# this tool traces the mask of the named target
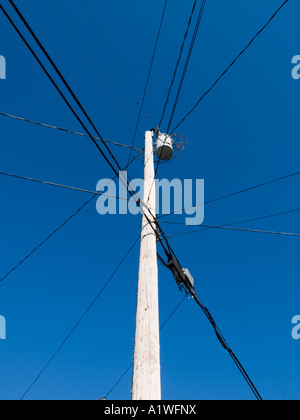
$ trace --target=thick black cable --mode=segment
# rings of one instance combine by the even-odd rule
[[[285,0],[283,3],[272,16],[268,21],[251,40],[247,45],[238,55],[233,61],[226,69],[218,78],[214,83],[200,98],[194,106],[176,126],[171,130],[170,135],[174,133],[186,120],[195,110],[203,100],[215,87],[220,81],[229,71],[236,63],[240,58],[250,47],[260,35],[268,26],[275,18],[278,14],[288,2],[290,0]]]
[[[101,289],[88,307],[84,312],[78,321],[74,326],[58,348],[35,379],[22,396],[20,400],[23,400],[37,382],[59,353],[71,337],[83,320],[87,315],[95,304],[101,295],[113,279],[132,251],[140,239],[140,235],[135,241],[128,251],[124,257],[113,272],[107,281]]]
[[[239,370],[248,385],[255,396],[257,400],[262,401],[262,397],[254,384],[247,373],[245,369],[233,351],[229,346],[221,332],[214,319],[208,309],[202,304],[197,295],[195,291],[191,287],[190,291],[192,296],[198,305],[202,310],[212,326],[221,345],[227,351]]]
[[[182,57],[185,45],[189,32],[192,21],[198,0],[195,0],[192,8],[191,15],[190,15],[187,27],[183,40],[180,51],[175,68],[169,89],[167,95],[162,114],[162,116],[159,123],[160,128],[162,124],[165,116],[166,111],[170,98],[170,97],[175,81],[178,70]]]
[[[21,14],[14,4],[12,0],[8,0],[13,6],[24,23],[46,55],[52,64],[57,70],[58,74],[60,73],[56,66],[47,53],[29,26],[26,21]],[[98,132],[79,102],[78,100],[69,86],[65,81],[65,80],[61,74],[62,79],[64,82],[69,91],[84,114],[99,136],[101,139],[101,135]],[[18,30],[6,12],[2,6],[1,7],[1,8],[7,17],[21,36],[24,41],[34,54],[35,54],[25,39],[22,35]],[[94,142],[92,135],[91,138],[101,152],[103,156],[105,159],[114,170],[114,172],[116,172],[113,166],[97,143]],[[105,146],[114,160],[117,164],[120,170],[121,170],[116,160],[107,145],[104,143]],[[55,83],[51,76],[49,75],[51,79]],[[37,59],[39,58],[35,55]],[[43,64],[39,61],[41,65]],[[59,87],[55,84],[57,88]],[[45,67],[43,67],[45,70],[46,71]],[[68,104],[68,101],[65,102]],[[74,110],[70,109],[74,112]],[[49,74],[48,71],[47,74]],[[79,121],[81,121],[80,118]]]
[[[90,138],[102,155],[113,171],[125,186],[125,183],[121,176],[122,169],[114,155],[106,143],[83,107],[72,89],[38,38],[21,12],[12,0],[8,0],[31,35],[50,63],[67,89],[86,118],[97,134],[112,158],[117,165],[119,172],[115,169],[113,165],[107,157],[95,139],[88,130],[63,93],[49,73],[43,64],[19,30],[1,4],[0,6],[2,10],[18,34],[29,49],[61,96]],[[139,205],[142,201],[135,198],[136,194],[130,190],[129,185],[128,179],[126,187],[130,194],[136,201]],[[146,214],[145,216],[149,223],[151,223]],[[128,163],[129,165],[130,159]]]
[[[21,12],[15,4],[13,0],[9,0],[9,2],[12,6],[27,29],[39,47],[42,51],[49,62],[54,69],[76,103],[88,121],[95,131],[102,142],[104,146],[118,167],[119,171],[121,171],[121,167],[117,160],[97,129],[95,125],[89,116],[77,97],[74,92],[53,60],[27,21]],[[97,148],[101,153],[107,162],[112,166],[108,159],[102,150],[92,136],[90,137]],[[114,170],[115,174],[116,172],[115,168]]]
[[[131,147],[134,147],[135,142],[140,121],[145,101],[146,96],[148,89],[150,79],[152,72],[153,67],[157,49],[160,36],[165,16],[168,0],[165,0],[165,2],[159,27],[154,49],[152,57],[148,74],[144,90],[142,101],[140,107],[136,125],[132,142]],[[129,161],[130,161],[132,153],[132,151],[130,151],[129,157]]]
[[[169,252],[165,252],[168,259],[168,266],[181,290],[185,288],[187,294],[193,297],[196,302],[204,312],[214,329],[217,336],[222,346],[226,349],[233,360],[246,381],[255,396],[258,400],[262,400],[261,396],[254,384],[251,380],[246,371],[234,353],[228,345],[226,341],[222,335],[216,323],[208,310],[201,302],[198,297],[195,289],[192,285],[187,279],[176,255],[168,242]]]
[[[170,128],[173,121],[173,120],[177,106],[182,89],[185,78],[190,61],[199,29],[201,21],[202,21],[204,11],[206,3],[206,0],[203,0],[202,3],[195,29],[193,36],[188,54],[185,65],[180,82],[177,92],[175,100],[170,119],[168,124],[167,133],[169,133]]]
[[[82,111],[96,132],[117,165],[120,172],[116,170],[99,145],[75,111],[63,93],[49,73],[43,64],[25,38],[15,24],[2,5],[0,5],[0,8],[11,24],[42,68],[45,73],[59,93],[80,124],[89,136],[113,171],[123,184],[124,186],[125,182],[120,176],[122,169],[111,151],[90,119],[72,90],[47,52],[36,36],[23,16],[12,0],[9,1],[43,52],[63,82]],[[161,241],[157,231],[144,211],[145,203],[143,203],[141,199],[137,199],[135,194],[129,187],[129,182],[128,179],[126,187],[129,193],[134,199],[148,222],[152,228],[159,241]],[[165,245],[161,242],[162,247],[166,250]],[[151,212],[148,208],[149,213],[151,214]]]
[[[117,171],[114,167],[101,148],[79,116],[73,108],[68,100],[62,91],[52,77],[42,62],[27,41],[2,5],[0,3],[0,9],[4,14],[17,33],[25,44],[29,50],[43,70],[62,98],[77,120],[100,152],[115,174],[118,175]],[[12,3],[11,0],[8,1]],[[99,135],[100,139],[102,137]]]
[[[233,351],[229,346],[216,323],[214,319],[209,311],[202,303],[199,299],[196,291],[194,287],[190,282],[185,279],[185,275],[177,258],[173,251],[174,259],[171,254],[165,253],[168,259],[169,267],[177,283],[180,284],[180,289],[185,288],[186,292],[191,296],[202,310],[212,326],[219,341],[223,348],[227,351],[234,362],[253,393],[258,400],[263,400],[260,394],[241,363]]]

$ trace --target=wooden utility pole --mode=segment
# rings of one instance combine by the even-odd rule
[[[146,132],[145,139],[144,197],[145,204],[142,225],[139,274],[137,309],[134,360],[132,395],[132,400],[161,400],[160,346],[159,321],[158,284],[157,245],[157,238],[153,229],[149,221],[154,224],[154,219],[156,216],[156,190],[154,182],[155,175],[154,166],[154,159],[153,132]]]

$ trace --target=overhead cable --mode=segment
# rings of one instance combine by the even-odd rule
[[[22,117],[14,116],[6,113],[0,112],[0,116],[1,116],[15,120],[25,122],[39,126],[51,129],[57,130],[71,134],[82,137],[89,138],[89,135],[88,135],[84,133],[76,132],[72,130],[47,124],[35,121]],[[132,149],[134,151],[140,154],[141,154],[141,151],[128,145],[123,144],[109,140],[104,140],[104,142],[111,144],[115,146]],[[94,137],[95,140],[100,141],[102,140],[98,137]]]
[[[215,199],[208,200],[203,203],[199,204],[200,205],[193,206],[169,213],[170,214],[160,216],[159,219],[162,219],[171,215],[180,214],[188,210],[199,208],[199,207],[229,198],[248,192],[254,190],[259,189],[266,186],[295,177],[300,175],[300,171],[299,171],[292,173],[285,176],[268,181],[240,190],[236,192],[224,195]]]
[[[169,133],[171,127],[179,99],[182,89],[185,78],[190,61],[199,29],[201,21],[202,21],[204,11],[206,3],[206,0],[203,0],[196,25],[188,54],[185,65],[180,82],[177,92],[175,100],[170,119],[168,125],[167,129],[167,133]]]
[[[58,348],[49,360],[44,367],[31,384],[22,396],[21,399],[22,401],[37,382],[59,353],[77,329],[80,324],[90,311],[104,291],[116,275],[119,270],[126,260],[138,242],[141,237],[138,237],[133,244],[129,249],[124,257],[121,261],[117,266],[107,281],[87,308],[74,326]]]
[[[231,63],[226,69],[217,79],[209,89],[204,93],[193,107],[181,120],[168,134],[173,134],[186,120],[198,107],[203,100],[215,87],[220,81],[229,71],[244,54],[250,47],[254,42],[264,31],[275,18],[283,8],[287,4],[289,0],[285,0],[268,21],[257,33],[251,40],[247,45],[238,55]]]
[[[175,68],[171,82],[168,92],[161,118],[159,123],[159,127],[161,127],[163,122],[172,91],[172,89],[174,85],[177,74],[182,57],[185,45],[189,32],[194,14],[198,0],[195,0],[192,9],[189,19],[188,23],[183,40],[180,51]]]
[[[131,146],[134,147],[135,142],[140,122],[142,113],[144,106],[145,101],[147,92],[153,67],[157,49],[164,20],[168,2],[168,0],[165,0],[164,6],[160,23],[153,53],[147,78],[143,94],[142,100],[139,111],[133,138]],[[129,161],[130,161],[132,153],[130,150],[129,158],[128,162]]]

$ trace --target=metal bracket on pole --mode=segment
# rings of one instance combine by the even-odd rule
[[[163,263],[172,273],[181,292],[185,289],[187,293],[191,295],[192,296],[194,296],[195,292],[194,285],[194,280],[190,273],[188,269],[183,269],[177,258],[172,254],[168,252],[169,253],[165,252],[168,258],[168,263]],[[160,261],[162,261],[161,257],[160,259],[159,257]]]

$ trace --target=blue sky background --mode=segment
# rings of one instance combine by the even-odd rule
[[[300,83],[291,78],[291,58],[299,52],[299,2],[291,0],[275,20],[179,130],[191,143],[179,158],[160,168],[160,177],[205,179],[207,200],[299,171],[299,105]],[[194,275],[199,296],[210,309],[227,339],[265,399],[300,398],[299,363],[300,343],[291,339],[292,317],[299,314],[299,238],[226,231],[211,231],[172,239],[171,243],[181,261]],[[0,399],[19,399],[47,362],[140,233],[140,216],[98,216],[94,203],[89,206],[1,285],[0,312],[7,320],[7,341],[0,341]],[[104,138],[130,144],[138,112],[164,2],[160,0],[115,0],[108,2],[89,0],[84,2],[102,35],[101,39],[80,1],[60,0],[61,5],[77,33],[77,38],[54,0],[16,2],[85,106]],[[132,362],[133,352],[139,249],[138,245],[123,267],[65,347],[28,395],[28,399],[97,399],[103,397]],[[253,397],[228,355],[220,346],[206,319],[193,301],[187,300],[161,333],[163,399],[249,399]],[[0,117],[1,139],[0,170],[94,190],[98,179],[112,177],[112,172],[89,140]],[[174,121],[178,122],[283,2],[276,0],[208,0],[205,12]],[[2,177],[0,181],[1,195],[0,275],[4,274],[88,199],[87,194],[57,189]],[[81,131],[80,127],[5,18],[0,16],[1,54],[7,59],[7,81],[0,81],[1,111],[47,123]],[[171,0],[168,7],[136,143],[142,149],[144,131],[158,124],[191,9],[194,0]],[[206,206],[205,224],[219,225],[299,208],[299,178],[295,178]],[[160,266],[160,314],[162,323],[182,298],[170,273]],[[299,213],[244,224],[246,228],[299,232]],[[131,377],[129,373],[111,395],[111,399],[130,399]],[[164,225],[167,235],[188,231],[189,227]],[[114,149],[117,159],[125,166],[129,155],[125,149]],[[143,166],[138,161],[130,172],[132,177],[142,177]],[[167,219],[179,222],[184,221],[183,215]],[[2,2],[12,12],[7,0]]]

